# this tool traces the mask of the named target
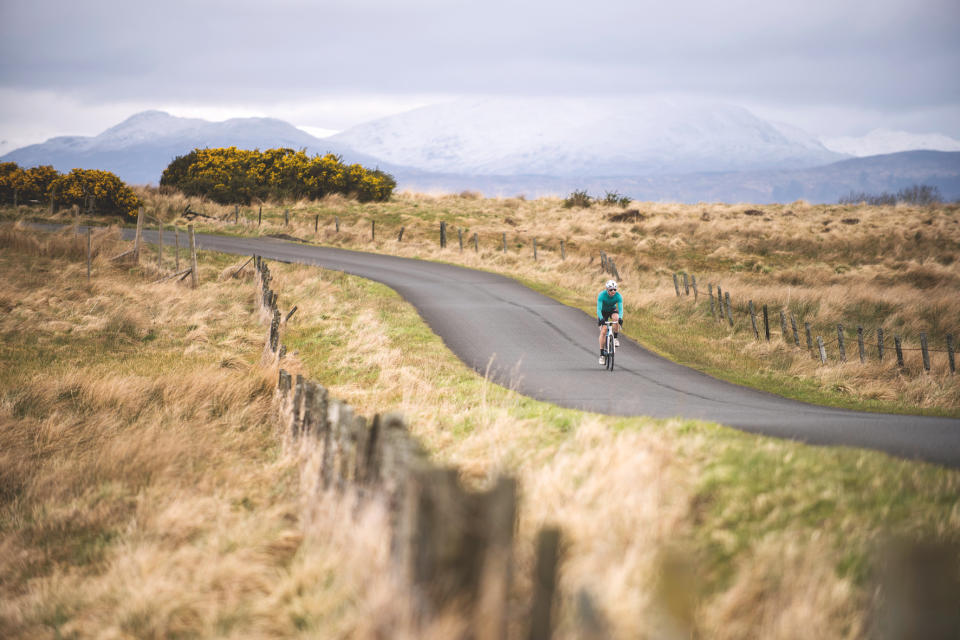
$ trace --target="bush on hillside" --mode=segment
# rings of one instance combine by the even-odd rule
[[[0,201],[13,203],[15,190],[18,203],[24,204],[31,201],[47,202],[53,197],[58,205],[77,205],[82,208],[91,208],[95,211],[112,214],[133,214],[141,203],[133,191],[114,174],[108,171],[81,169],[73,169],[68,175],[61,174],[51,166],[47,165],[23,169],[15,163],[0,163]]]
[[[858,204],[862,202],[873,206],[894,205],[900,202],[909,204],[924,206],[938,203],[942,201],[938,187],[929,185],[915,185],[898,190],[896,194],[885,192],[878,194],[870,194],[863,192],[851,192],[839,199],[838,204]]]
[[[593,202],[592,197],[588,195],[585,190],[574,190],[563,202],[563,206],[567,208],[579,207],[584,208],[591,206]]]
[[[394,178],[385,172],[367,169],[358,164],[346,165],[334,154],[310,157],[305,152],[286,148],[269,149],[264,152],[230,148],[196,149],[185,155],[175,158],[163,172],[159,185],[178,189],[188,196],[205,197],[221,204],[249,204],[255,200],[263,201],[269,199],[283,200],[316,199],[335,193],[354,196],[361,202],[388,200],[396,186]]]

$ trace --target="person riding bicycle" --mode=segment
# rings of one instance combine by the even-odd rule
[[[619,346],[618,333],[623,323],[623,298],[617,290],[618,284],[612,279],[605,282],[605,288],[599,294],[597,300],[597,317],[600,328],[599,342],[600,346],[600,354],[599,363],[604,365],[606,356],[605,345],[607,327],[605,323],[608,319],[613,322],[615,346]]]

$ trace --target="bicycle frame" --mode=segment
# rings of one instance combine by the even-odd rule
[[[605,355],[605,366],[607,370],[612,371],[614,367],[614,363],[616,347],[613,328],[615,323],[609,320],[605,322],[606,329],[605,344],[606,357]]]

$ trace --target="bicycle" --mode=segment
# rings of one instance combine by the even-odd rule
[[[605,359],[605,368],[609,371],[613,371],[614,365],[616,346],[616,341],[614,335],[614,322],[608,320],[605,322],[606,328],[605,351],[604,350]]]

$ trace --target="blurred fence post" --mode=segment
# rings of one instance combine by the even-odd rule
[[[195,289],[198,285],[198,268],[195,237],[194,227],[192,223],[188,225],[189,240],[191,256],[191,287]]]
[[[811,327],[809,322],[804,322],[806,341],[808,351],[812,351],[813,347],[812,336],[811,331]]]
[[[318,232],[319,218],[319,214],[315,214],[315,228],[314,230],[315,236]]]
[[[258,209],[258,227],[260,227],[262,223],[262,205],[260,205]]]
[[[289,226],[289,209],[285,209],[284,212],[284,224],[285,226]]]
[[[708,292],[710,304],[710,312],[713,319],[716,320],[716,314],[713,293],[713,284],[708,282]]]
[[[87,230],[87,284],[90,285],[91,275],[92,249],[92,228],[88,225]]]
[[[866,359],[865,351],[863,326],[857,326],[857,332],[859,357],[861,364],[865,363]]]
[[[479,244],[478,237],[478,233],[475,232],[473,235],[473,241],[475,252],[476,253],[478,253],[479,249],[478,242]]]
[[[540,530],[537,536],[533,591],[533,601],[530,624],[529,640],[550,640],[552,633],[551,615],[556,588],[556,573],[560,539],[560,531],[555,528],[545,528]]]
[[[902,347],[902,341],[900,336],[896,335],[895,334],[894,339],[895,347],[897,359],[897,363],[900,368],[904,368],[904,363]]]
[[[440,245],[441,249],[445,248],[447,243],[446,232],[446,222],[441,220],[440,227]]]
[[[239,206],[240,205],[236,204],[234,213],[235,217],[235,224],[239,224]]]
[[[533,258],[536,262],[537,258],[537,241],[535,237],[533,240]]]
[[[782,308],[779,313],[781,328],[781,335],[783,343],[788,343],[789,339],[787,330],[786,317],[786,313]]]
[[[375,241],[375,220],[371,220],[371,241]]]
[[[180,272],[180,255],[179,232],[178,228],[175,224],[174,228],[175,234],[175,272]]]
[[[682,276],[684,288],[684,295],[689,295],[690,289],[688,275],[686,272],[682,272]]]
[[[768,306],[764,303],[762,310],[763,310],[764,332],[765,336],[765,340],[769,342],[770,340],[769,315],[768,317]]]
[[[680,296],[680,292],[678,278],[676,273],[674,273],[673,276],[673,281],[675,286],[676,296],[678,297]]]
[[[759,333],[757,323],[756,315],[753,301],[749,299],[748,304],[749,313],[751,318],[751,324],[753,331],[755,335],[755,339],[759,340]]]
[[[142,233],[144,217],[144,211],[142,206],[138,210],[137,225],[135,234],[133,254],[133,259],[135,264],[139,264],[139,259],[142,242]]]
[[[845,342],[845,338],[844,329],[842,324],[837,324],[838,348],[841,362],[846,362]]]
[[[339,234],[340,228],[340,221],[338,216],[335,216],[334,220],[335,222],[335,232]]]
[[[817,343],[819,351],[821,363],[824,364],[826,363],[826,353],[824,344],[821,336],[817,336]]]
[[[697,281],[695,275],[691,275],[691,286],[694,292],[695,299],[695,303],[698,299],[698,292]]]
[[[882,327],[877,329],[877,338],[878,358],[882,363],[884,356],[884,332]]]
[[[930,361],[927,338],[927,333],[920,333],[921,350],[923,363],[924,368],[927,373],[931,370]]]
[[[721,322],[725,319],[724,306],[724,302],[721,288],[719,284],[717,286],[717,299],[719,311],[719,318]]]
[[[505,231],[502,235],[503,253],[506,254],[507,252],[507,243],[506,234]]]
[[[949,370],[951,374],[954,374],[956,370],[955,363],[955,355],[953,339],[953,334],[946,334],[946,343],[947,349]]]
[[[563,260],[565,260],[565,243],[562,239],[560,242],[561,258]]]
[[[724,293],[726,305],[727,317],[731,329],[734,325],[731,301],[729,290]]]
[[[800,340],[798,330],[798,326],[794,315],[792,311],[789,314],[790,323],[794,339],[794,343],[796,347],[800,347]]]
[[[401,227],[401,228],[398,234],[397,241],[398,243],[403,241],[402,240],[403,235],[405,228],[406,227]]]

